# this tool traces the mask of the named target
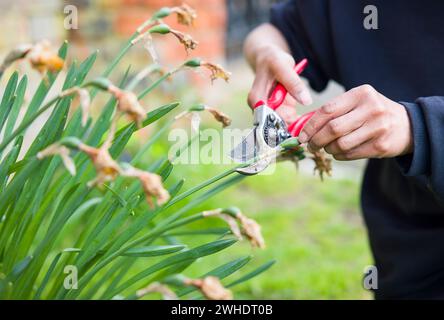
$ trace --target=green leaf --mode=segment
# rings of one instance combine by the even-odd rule
[[[13,105],[14,101],[11,101],[13,98],[14,93],[16,89],[18,81],[18,73],[14,72],[9,79],[4,92],[3,95],[0,105],[0,133],[2,130],[3,126],[7,119]]]
[[[272,260],[262,265],[256,269],[249,273],[234,281],[227,285],[227,288],[232,287],[239,284],[247,281],[259,275],[267,270],[277,261],[274,260]]]
[[[232,239],[228,239],[226,240],[218,240],[177,254],[171,257],[165,259],[155,264],[143,271],[137,274],[129,279],[117,288],[105,298],[111,298],[115,295],[123,291],[148,276],[169,266],[186,261],[192,259],[197,259],[209,255],[213,254],[222,250],[234,244],[238,240]]]
[[[122,253],[122,256],[137,257],[150,257],[163,255],[177,252],[182,250],[187,247],[184,245],[167,245],[165,246],[152,246],[140,247],[132,248]]]

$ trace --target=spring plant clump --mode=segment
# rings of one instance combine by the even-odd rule
[[[154,108],[145,98],[162,83],[178,72],[198,68],[206,69],[212,82],[217,79],[229,80],[230,74],[219,65],[192,57],[168,72],[160,66],[153,44],[152,34],[171,35],[191,54],[198,44],[190,35],[173,29],[166,22],[172,17],[185,26],[192,26],[198,14],[191,7],[184,5],[159,10],[137,29],[115,58],[99,76],[91,76],[97,53],[91,55],[82,62],[66,65],[68,46],[66,42],[57,51],[45,40],[35,44],[19,46],[7,55],[0,67],[0,78],[16,63],[28,62],[43,78],[28,104],[25,100],[28,77],[14,72],[10,75],[0,102],[0,299],[134,299],[162,297],[166,299],[191,298],[232,299],[231,288],[252,278],[271,267],[273,260],[252,269],[248,264],[252,256],[238,257],[197,276],[186,276],[188,268],[197,260],[224,250],[241,240],[247,240],[252,247],[263,248],[265,243],[258,223],[234,208],[212,208],[199,212],[197,208],[209,198],[243,179],[233,168],[184,191],[184,180],[173,178],[174,160],[164,156],[147,165],[141,160],[152,145],[159,141],[179,117],[207,111],[224,126],[230,125],[230,118],[218,109],[200,104],[183,108],[178,101]],[[125,61],[125,53],[142,42],[153,62],[132,76],[127,72],[114,83],[109,79],[117,66]],[[154,133],[130,159],[122,155],[133,133],[156,122],[160,123]],[[24,134],[46,110],[49,115],[29,147],[24,147]],[[202,220],[215,221],[222,218],[227,225],[215,234],[214,229],[186,229],[193,223]],[[91,105],[99,103],[95,97],[100,92],[109,100],[99,108],[100,115],[91,117]],[[48,97],[56,79],[62,76],[62,69],[67,71],[60,93]],[[154,74],[158,75],[150,85],[136,92],[143,79]],[[180,234],[185,232],[201,244],[186,244]]]

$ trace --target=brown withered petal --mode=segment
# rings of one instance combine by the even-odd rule
[[[106,141],[100,148],[96,148],[83,144],[79,144],[79,149],[85,153],[89,156],[96,170],[96,178],[89,182],[88,186],[92,187],[97,185],[101,186],[103,183],[114,180],[121,172],[121,169],[118,164],[111,156],[108,149],[110,144]]]
[[[216,210],[204,211],[202,216],[207,217],[218,217],[222,219],[227,223],[230,228],[231,232],[240,240],[242,240],[243,239],[241,231],[239,227],[236,219],[231,216],[227,214],[222,213],[222,209],[214,209]]]
[[[188,52],[188,50],[193,50],[197,48],[198,42],[193,39],[190,35],[183,33],[177,30],[171,29],[170,32],[171,33],[177,38],[182,45],[184,45],[186,51]]]
[[[310,158],[314,161],[315,165],[314,172],[318,172],[321,179],[322,181],[324,177],[324,173],[331,177],[332,167],[332,161],[331,159],[326,157],[324,152],[320,151],[316,151],[318,152],[314,152],[312,157]]]
[[[126,114],[131,120],[135,121],[138,128],[141,128],[144,120],[146,116],[146,112],[139,102],[137,96],[133,92],[129,91],[122,90],[114,86],[110,86],[108,90],[111,93],[115,96],[118,102],[117,109],[121,112]]]
[[[65,167],[68,171],[73,177],[76,173],[76,169],[75,164],[73,160],[70,156],[70,150],[66,147],[57,143],[56,143],[49,146],[43,150],[37,153],[37,158],[40,159],[55,155],[59,155],[61,158]]]
[[[55,50],[51,46],[50,41],[44,40],[32,46],[32,47],[27,54],[26,57],[30,62],[32,67],[37,70],[41,73],[48,71],[54,72],[59,71],[63,68],[64,60],[58,56]]]
[[[232,292],[223,286],[218,278],[213,276],[208,276],[202,279],[187,279],[183,282],[187,285],[193,286],[198,288],[205,297],[210,300],[232,300],[233,298]]]
[[[261,232],[261,226],[254,220],[247,217],[241,213],[237,213],[237,217],[241,225],[242,233],[243,234],[247,237],[253,247],[264,248],[265,248],[265,242]]]
[[[167,286],[163,284],[156,282],[149,285],[145,288],[141,289],[136,292],[136,296],[139,298],[151,293],[160,293],[162,296],[164,300],[177,300],[178,298],[176,294]]]
[[[148,204],[153,207],[152,197],[155,197],[157,205],[162,205],[168,201],[170,197],[169,192],[163,187],[162,179],[159,175],[145,171],[137,169],[138,168],[129,167],[122,172],[123,176],[134,177],[139,179],[145,193]]]
[[[206,110],[211,113],[218,122],[222,123],[223,127],[226,127],[230,125],[231,123],[231,118],[227,115],[219,110],[215,108],[209,107],[205,107],[205,111]]]
[[[211,77],[212,82],[217,79],[219,78],[224,80],[227,82],[229,81],[231,74],[230,72],[226,71],[223,67],[218,64],[202,61],[201,66],[208,69],[211,73],[210,77]]]
[[[197,13],[193,8],[186,4],[182,4],[181,6],[171,8],[171,11],[177,14],[177,17],[178,23],[184,25],[189,26],[193,26],[195,21],[197,17]]]

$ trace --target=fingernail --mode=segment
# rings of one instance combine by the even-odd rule
[[[299,136],[298,137],[299,142],[302,143],[308,142],[307,141],[307,134],[305,132],[301,132]]]
[[[300,102],[304,105],[309,105],[313,102],[310,94],[308,90],[302,90],[298,95]]]

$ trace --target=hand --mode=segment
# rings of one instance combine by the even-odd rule
[[[382,158],[399,156],[412,152],[413,146],[410,120],[404,107],[382,95],[369,85],[364,85],[353,89],[337,97],[320,108],[307,123],[299,136],[300,143],[308,142],[308,148],[313,151],[323,148],[337,160],[351,160],[365,158]]]
[[[269,94],[277,81],[281,83],[285,86],[289,93],[283,105],[278,109],[278,113],[282,116],[285,121],[292,122],[296,115],[296,111],[294,110],[295,100],[304,105],[308,105],[312,103],[312,99],[310,95],[309,91],[302,80],[293,70],[295,62],[292,56],[284,50],[276,46],[269,45],[258,50],[255,60],[255,66],[256,76],[251,90],[248,97],[248,102],[251,107],[260,100],[266,101]]]

